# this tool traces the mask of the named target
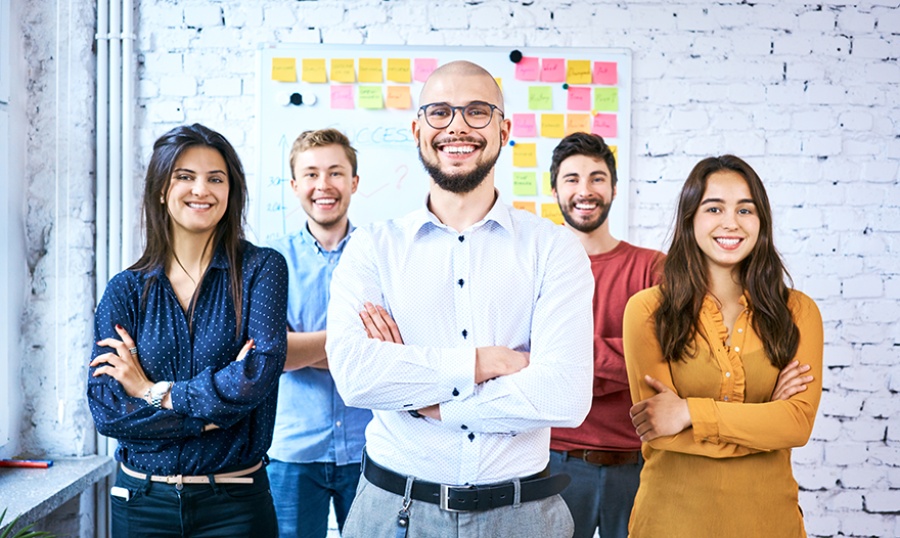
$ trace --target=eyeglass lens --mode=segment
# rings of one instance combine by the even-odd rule
[[[474,129],[478,129],[486,127],[491,121],[493,112],[493,108],[489,103],[474,102],[464,106],[454,106],[444,103],[436,103],[424,106],[424,111],[425,119],[432,128],[439,129],[445,128],[451,124],[455,116],[456,111],[460,110],[467,125]]]

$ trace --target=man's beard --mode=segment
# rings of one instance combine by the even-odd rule
[[[601,210],[599,217],[595,221],[579,222],[575,221],[570,215],[570,211],[561,208],[561,212],[565,221],[569,226],[578,231],[584,233],[590,233],[602,226],[607,219],[611,210],[612,200],[604,205],[601,200],[597,202]],[[569,206],[569,210],[573,209],[575,204],[573,203]]]
[[[424,156],[420,144],[419,151],[419,157],[422,164],[426,171],[434,181],[437,186],[446,191],[459,194],[471,192],[479,186],[493,169],[495,164],[499,157],[499,148],[494,158],[488,158],[483,162],[479,164],[471,171],[466,173],[448,174],[441,170],[439,162],[428,162]],[[434,151],[439,151],[436,147]]]

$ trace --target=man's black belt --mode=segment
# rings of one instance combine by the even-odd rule
[[[505,506],[512,506],[515,502],[515,487],[513,482],[474,486],[461,486],[440,484],[424,481],[414,480],[410,495],[412,499],[439,505],[444,510],[453,512],[468,511],[483,511]],[[543,499],[561,493],[571,481],[570,475],[562,474],[550,475],[547,469],[539,473],[520,480],[520,503]],[[363,472],[366,479],[374,485],[389,492],[403,496],[406,490],[407,477],[380,466],[364,454],[363,463]]]

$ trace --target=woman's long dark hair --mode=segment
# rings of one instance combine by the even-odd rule
[[[194,147],[208,147],[217,151],[225,161],[229,187],[226,212],[216,226],[210,242],[206,247],[214,251],[221,245],[228,261],[230,292],[235,307],[237,338],[240,334],[242,314],[242,246],[247,190],[244,172],[240,160],[231,144],[220,134],[200,124],[194,124],[175,127],[155,141],[146,176],[142,203],[146,236],[146,246],[140,259],[128,269],[145,273],[160,267],[165,268],[170,256],[174,256],[171,224],[168,209],[163,202],[169,190],[175,165],[185,150]],[[188,317],[191,327],[195,302],[192,298]],[[144,289],[144,297],[153,279],[148,279]],[[194,299],[199,292],[202,281],[196,287]]]
[[[796,352],[799,340],[799,332],[787,304],[791,286],[786,285],[785,279],[791,281],[780,256],[774,247],[771,208],[765,189],[758,175],[744,160],[732,155],[703,159],[693,168],[682,189],[678,205],[672,243],[664,263],[663,276],[660,287],[662,299],[655,315],[657,337],[667,361],[684,360],[694,353],[691,343],[699,331],[699,315],[704,298],[708,291],[708,274],[705,258],[695,239],[693,221],[701,202],[710,174],[721,171],[733,171],[742,176],[747,183],[760,221],[759,237],[752,251],[739,267],[740,284],[749,296],[753,327],[763,343],[765,351],[772,364],[780,369],[788,364]]]

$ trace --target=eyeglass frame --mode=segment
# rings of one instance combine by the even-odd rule
[[[438,130],[445,129],[453,123],[457,110],[463,111],[462,117],[466,125],[471,128],[479,130],[488,127],[491,123],[493,116],[495,110],[499,111],[502,120],[505,117],[504,112],[499,106],[483,101],[476,100],[461,106],[454,106],[444,102],[435,102],[426,104],[419,107],[418,113],[423,115],[428,126]],[[464,109],[474,104],[481,104],[489,106],[491,111],[490,117],[487,123],[480,127],[474,127],[468,121],[464,113]],[[451,109],[451,115],[447,125],[440,127],[436,127],[431,124],[425,111],[429,107],[435,105],[445,105]]]

